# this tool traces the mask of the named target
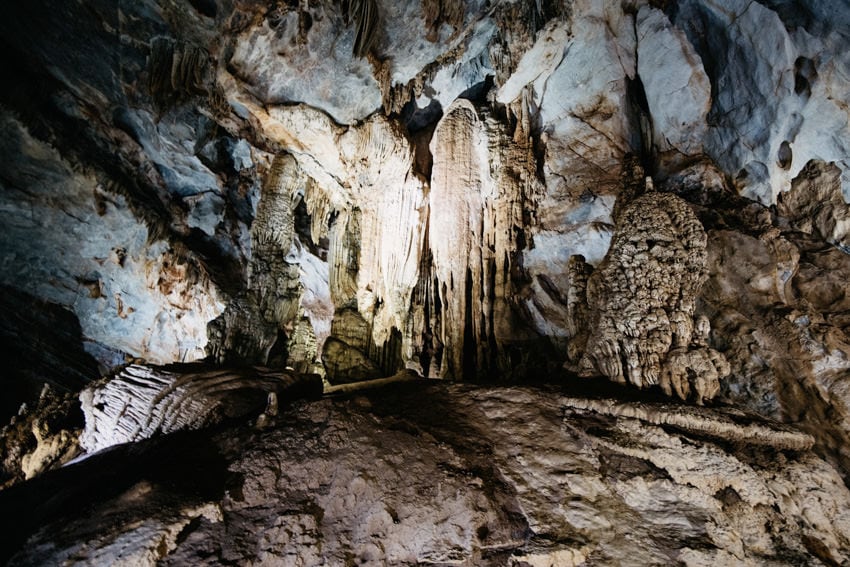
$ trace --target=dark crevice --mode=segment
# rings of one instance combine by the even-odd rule
[[[466,271],[465,284],[464,300],[465,307],[462,358],[463,369],[462,370],[462,378],[469,380],[473,380],[477,378],[479,374],[479,369],[477,357],[477,345],[475,339],[473,327],[474,323],[473,294],[473,279],[471,270],[468,267]]]
[[[3,361],[2,384],[4,394],[0,403],[0,423],[6,423],[10,417],[16,413],[23,401],[34,408],[44,384],[48,383],[59,392],[76,392],[100,375],[98,363],[84,348],[81,326],[76,315],[64,307],[33,296],[8,286],[0,286],[0,355]]]
[[[474,103],[485,103],[487,96],[494,84],[494,75],[487,75],[484,81],[482,81],[468,88],[460,94],[459,93],[458,98],[466,99]]]
[[[439,101],[433,98],[425,108],[419,108],[415,100],[411,100],[406,103],[399,114],[399,118],[406,126],[411,135],[436,124],[443,115],[443,110]]]
[[[652,119],[644,87],[640,76],[636,74],[634,79],[626,78],[627,84],[627,94],[629,102],[629,109],[635,123],[635,130],[640,135],[638,156],[641,164],[647,175],[653,175],[655,171],[655,156],[656,152],[653,143],[653,132]]]
[[[811,96],[812,86],[818,75],[814,61],[808,58],[802,56],[797,58],[794,65],[795,71],[795,84],[794,89],[796,94],[807,99]]]

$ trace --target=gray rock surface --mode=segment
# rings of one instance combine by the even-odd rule
[[[212,435],[212,444],[175,436],[139,447],[137,455],[122,458],[147,462],[149,466],[99,473],[112,489],[87,489],[89,513],[67,508],[61,517],[48,516],[32,532],[17,530],[19,546],[10,564],[134,561],[138,564],[245,563],[304,565],[355,563],[367,565],[465,564],[488,565],[734,564],[827,565],[843,562],[850,552],[850,494],[835,470],[808,451],[809,436],[752,416],[720,409],[697,409],[655,402],[628,402],[571,396],[557,390],[426,385],[421,383],[374,390],[352,397],[301,404],[281,415],[281,426],[261,432],[235,428]],[[121,456],[121,448],[44,477],[54,489],[65,485]],[[19,507],[36,497],[34,483],[0,494],[4,510],[25,514],[20,526],[28,525],[44,504],[28,514]],[[208,467],[206,479],[191,490],[191,479],[172,483],[170,474],[190,474],[200,466]],[[164,454],[173,460],[168,468],[154,473]],[[181,456],[182,445],[194,445]]]

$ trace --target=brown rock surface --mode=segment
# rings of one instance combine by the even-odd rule
[[[811,437],[742,412],[569,395],[560,389],[482,388],[415,383],[369,391],[346,398],[303,403],[281,415],[280,426],[269,430],[228,429],[200,439],[197,434],[164,438],[102,454],[1,494],[2,509],[21,518],[5,540],[14,564],[134,561],[144,564],[259,562],[300,565],[354,562],[367,565],[464,564],[493,565],[709,564],[835,564],[850,554],[850,494],[836,471],[807,450]],[[34,505],[40,490],[63,488],[68,502],[83,496],[87,511],[50,501]]]

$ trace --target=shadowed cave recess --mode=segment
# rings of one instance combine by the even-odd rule
[[[5,517],[0,562],[11,565],[478,565],[519,567],[637,565],[847,565],[850,553],[850,2],[832,0],[35,0],[0,6],[0,351],[0,512]]]

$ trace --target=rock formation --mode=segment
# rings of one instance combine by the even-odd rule
[[[0,493],[0,507],[19,519],[4,536],[5,545],[28,541],[13,552],[11,565],[74,562],[78,557],[165,565],[254,561],[298,565],[353,562],[370,565],[473,564],[479,565],[706,564],[841,564],[850,549],[850,493],[835,470],[810,452],[811,437],[746,413],[675,405],[581,398],[556,390],[418,383],[371,391],[343,399],[302,403],[280,415],[281,427],[259,432],[239,427],[200,438],[198,434],[166,437],[102,453],[37,480]],[[65,502],[43,502],[44,490],[63,491]],[[82,497],[86,509],[72,506]]]
[[[264,410],[264,414],[271,418],[276,414],[278,402],[297,389],[315,394],[321,391],[317,377],[310,378],[287,372],[274,372],[261,368],[247,370],[182,368],[178,373],[135,365],[130,365],[102,385],[85,389],[80,393],[80,400],[86,423],[79,440],[83,452],[91,453],[113,445],[145,439],[156,435],[211,426],[227,418],[241,417]]]
[[[4,357],[0,497],[23,498],[33,486],[65,491],[70,478],[151,450],[150,463],[166,461],[183,438],[198,442],[186,472],[240,470],[247,489],[215,475],[190,495],[160,486],[154,464],[145,482],[111,477],[124,495],[104,495],[95,505],[115,528],[65,521],[69,508],[36,508],[14,552],[19,562],[114,562],[123,548],[141,562],[280,562],[373,563],[611,564],[627,557],[641,563],[841,563],[848,556],[843,511],[850,474],[850,204],[850,7],[821,0],[488,0],[143,0],[128,2],[32,0],[0,6],[0,156],[0,354]],[[320,375],[330,399],[270,417],[284,400],[280,378]],[[489,383],[478,390],[455,384],[387,386],[387,377]],[[362,470],[361,453],[381,470],[370,478],[350,471],[331,479],[332,452],[349,471]],[[406,420],[411,403],[391,404],[409,387],[432,415]],[[107,455],[69,466],[79,451],[100,449]],[[133,501],[145,516],[112,514]],[[507,445],[511,436],[524,440],[522,456]],[[384,511],[377,485],[396,503]],[[538,430],[536,448],[520,415]],[[257,493],[285,493],[280,503]],[[436,534],[424,544],[420,526]]]
[[[694,321],[696,299],[707,276],[706,234],[700,222],[685,201],[673,194],[651,191],[624,205],[615,220],[616,228],[609,251],[596,270],[575,288],[585,296],[571,305],[573,312],[574,356],[583,349],[578,368],[583,375],[601,374],[616,382],[632,384],[640,388],[659,385],[667,395],[675,394],[683,400],[692,396],[698,404],[717,395],[720,389],[719,380],[730,373],[725,357],[708,345],[710,323],[704,316]],[[572,277],[577,280],[592,268],[577,268],[582,259],[574,257]],[[634,163],[630,177],[641,176],[642,168]],[[635,186],[634,179],[626,179],[624,195]]]

